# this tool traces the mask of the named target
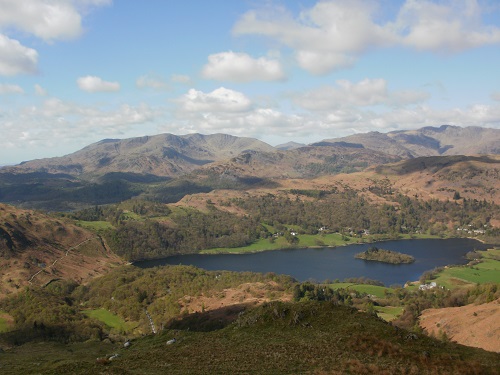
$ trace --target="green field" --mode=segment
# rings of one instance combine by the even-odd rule
[[[77,225],[78,225],[86,229],[92,230],[97,232],[109,229],[113,229],[113,226],[110,222],[106,221],[77,221]]]
[[[387,291],[388,292],[393,292],[394,289],[385,287],[372,285],[362,284],[357,284],[351,283],[342,282],[338,283],[328,284],[332,289],[343,289],[354,290],[361,293],[365,293],[369,295],[375,296],[377,298],[384,298]],[[403,307],[381,306],[374,306],[375,310],[378,316],[386,321],[390,322],[395,319],[403,313]]]
[[[334,234],[320,235],[297,235],[299,242],[293,245],[288,242],[284,237],[278,237],[272,242],[268,239],[261,239],[247,246],[235,248],[216,248],[203,250],[199,253],[205,254],[228,253],[247,253],[290,248],[315,247],[340,246],[351,243],[351,239],[348,236],[348,241],[342,240],[342,235],[335,233]],[[356,243],[353,238],[352,243]]]
[[[500,283],[500,261],[495,259],[500,259],[500,249],[493,249],[491,250],[483,251],[479,252],[484,256],[480,263],[472,266],[467,265],[463,266],[458,266],[446,268],[441,272],[439,273],[434,281],[439,285],[451,289],[469,284],[479,284],[491,282],[494,283]]]
[[[385,298],[385,291],[392,292],[394,289],[381,286],[361,284],[358,284],[341,282],[339,283],[328,284],[333,289],[351,289],[357,291],[361,293],[365,293],[374,296],[378,298]]]
[[[120,317],[116,315],[105,309],[97,309],[93,310],[85,310],[82,312],[89,317],[100,321],[109,327],[114,329],[120,332],[129,332],[135,328],[136,324],[130,322],[126,322]]]
[[[306,234],[298,235],[299,243],[291,245],[284,237],[279,237],[272,241],[268,239],[261,239],[247,246],[234,248],[213,248],[200,251],[201,254],[213,254],[230,253],[239,254],[291,248],[331,247],[341,246],[359,243],[374,243],[383,240],[389,240],[390,238],[382,238],[370,236],[360,238],[345,236],[339,233],[332,233],[328,234],[322,234],[310,235]],[[440,238],[437,236],[433,236],[424,234],[414,235],[403,234],[399,236],[399,239],[407,239]],[[268,225],[263,225],[271,232],[276,232],[275,228]]]
[[[390,322],[398,317],[402,314],[404,309],[403,307],[399,307],[385,306],[386,307],[379,306],[375,306],[375,310],[376,310],[378,316],[386,321]]]

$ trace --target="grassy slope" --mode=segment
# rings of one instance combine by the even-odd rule
[[[96,309],[94,310],[85,310],[82,312],[91,318],[98,320],[107,325],[107,326],[116,330],[119,332],[127,332],[134,328],[136,324],[128,322],[126,322],[120,317],[116,315],[105,309]]]
[[[328,284],[333,289],[349,289],[375,296],[377,298],[384,298],[387,291],[393,293],[394,288],[390,288],[373,285],[360,284],[356,284],[343,282]],[[384,307],[380,306],[374,306],[375,310],[378,316],[384,320],[389,322],[395,319],[400,316],[403,312],[404,308],[397,306],[398,307],[388,306]]]
[[[361,293],[366,293],[375,296],[379,298],[385,298],[385,291],[393,292],[393,289],[385,287],[373,285],[357,284],[341,282],[339,283],[328,284],[333,289],[338,289],[342,288],[355,290]]]
[[[388,322],[389,322],[397,318],[403,313],[404,309],[404,307],[383,306],[378,306],[374,307],[379,317]]]
[[[500,366],[500,355],[420,336],[416,339],[372,316],[327,303],[314,303],[285,304],[271,303],[243,315],[236,322],[221,330],[209,332],[196,332],[196,325],[189,331],[165,331],[160,335],[144,337],[133,342],[129,349],[124,349],[121,343],[84,343],[65,346],[54,344],[32,344],[15,349],[2,355],[2,373],[6,375],[23,373],[56,374],[83,374],[96,373],[119,374],[210,374],[237,373],[270,374],[322,373],[331,374],[358,373],[439,373],[443,374],[492,373]],[[97,362],[95,358],[116,353],[121,355],[106,365]],[[177,338],[176,344],[167,345],[167,340]]]
[[[244,253],[283,249],[293,247],[337,246],[344,245],[349,242],[342,240],[342,236],[336,233],[335,234],[321,235],[298,235],[299,243],[295,245],[291,245],[284,237],[277,237],[274,242],[269,241],[269,239],[263,239],[256,241],[256,242],[244,247],[232,248],[215,248],[201,251],[201,253],[207,254],[224,253]]]
[[[368,243],[377,242],[377,240],[370,236],[359,238],[344,236],[338,233],[333,233],[324,235],[320,234],[316,235],[297,235],[299,242],[293,245],[286,241],[285,237],[279,237],[273,242],[269,241],[269,239],[261,239],[247,246],[234,248],[214,248],[200,251],[201,254],[240,253],[248,253],[272,250],[286,249],[292,247],[302,248],[313,247],[333,247],[359,243]],[[439,236],[435,236],[423,234],[424,235],[401,235],[399,239],[408,239],[417,238],[421,239],[428,238],[440,238]]]
[[[487,283],[487,282],[500,283],[500,261],[495,259],[500,259],[500,249],[493,249],[480,252],[483,256],[482,261],[476,265],[472,266],[456,266],[447,268],[440,272],[434,281],[439,285],[445,286],[447,288],[452,289],[458,286]]]
[[[3,311],[0,310],[0,333],[3,332],[5,332],[11,329],[12,323],[12,319],[8,314]]]

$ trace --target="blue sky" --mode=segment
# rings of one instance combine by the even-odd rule
[[[221,133],[258,138],[273,145],[290,141],[307,143],[361,132],[409,129],[446,124],[500,128],[500,3],[496,0],[333,0],[329,1],[241,0],[150,0],[142,2],[127,0],[0,0],[0,165],[40,158],[65,155],[105,138],[124,138],[156,134]]]

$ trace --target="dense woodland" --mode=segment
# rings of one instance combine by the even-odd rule
[[[378,247],[372,246],[367,250],[363,252],[356,254],[354,258],[361,259],[371,261],[377,261],[386,263],[397,264],[401,264],[412,263],[416,260],[413,256],[389,250],[383,249],[379,249]]]
[[[290,292],[296,282],[291,277],[281,275],[223,271],[217,272],[207,271],[190,266],[172,266],[143,269],[132,266],[126,266],[115,270],[104,276],[93,280],[90,284],[79,286],[74,282],[58,281],[49,284],[46,289],[28,288],[17,294],[0,301],[0,310],[5,311],[14,318],[16,330],[0,335],[0,338],[14,344],[35,340],[51,340],[65,342],[101,339],[110,332],[110,328],[83,314],[81,309],[106,309],[127,321],[134,322],[138,332],[147,333],[151,332],[145,310],[149,313],[157,324],[167,326],[169,322],[190,311],[184,310],[179,301],[186,296],[213,295],[222,292],[225,288],[235,287],[244,283],[272,283],[267,292],[270,299],[275,299]],[[126,332],[113,332],[119,335]]]
[[[171,210],[165,204],[139,200],[131,200],[119,205],[98,206],[71,214],[74,219],[89,221],[108,221],[115,227],[104,233],[108,243],[116,253],[128,260],[155,258],[176,254],[193,253],[212,248],[233,248],[248,245],[259,239],[272,238],[277,231],[283,233],[292,246],[298,237],[286,236],[291,226],[300,234],[319,234],[320,228],[326,228],[325,233],[340,233],[346,236],[360,238],[369,235],[368,240],[396,238],[402,234],[461,235],[455,228],[466,227],[484,231],[483,237],[494,244],[499,239],[500,231],[491,227],[488,222],[500,208],[491,202],[465,199],[442,201],[436,199],[424,200],[393,193],[389,187],[379,186],[372,190],[392,203],[373,204],[358,192],[351,189],[325,191],[315,190],[294,190],[287,194],[282,193],[257,196],[247,195],[243,198],[233,198],[222,202],[222,206],[235,206],[244,211],[246,215],[237,215],[217,208],[212,202],[207,202],[206,210],[182,209]]]
[[[404,306],[404,311],[402,315],[391,323],[399,327],[409,330],[421,331],[418,325],[418,318],[423,310],[431,308],[458,307],[473,303],[478,304],[492,302],[500,297],[500,289],[498,284],[489,283],[471,288],[448,290],[440,288],[432,290],[419,290],[413,291],[403,288],[388,289],[384,298],[377,298],[376,301],[371,300],[367,294],[351,290],[339,289],[335,290],[323,284],[314,284],[306,282],[295,286],[294,291],[294,300],[299,301],[311,300],[324,301],[331,301],[338,304],[352,306],[370,313],[375,313],[374,306]]]

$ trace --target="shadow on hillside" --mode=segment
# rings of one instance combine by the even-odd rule
[[[487,156],[472,156],[456,155],[454,156],[438,156],[422,157],[406,160],[397,164],[388,166],[384,165],[377,166],[374,170],[378,173],[386,173],[390,172],[398,175],[402,175],[425,170],[429,170],[434,173],[441,169],[455,165],[455,164],[465,162],[474,163],[500,164],[500,161],[491,158]]]
[[[203,312],[197,312],[190,314],[171,320],[167,325],[167,329],[188,330],[198,332],[208,332],[218,330],[224,328],[235,321],[241,313],[247,310],[251,304],[237,304]]]

